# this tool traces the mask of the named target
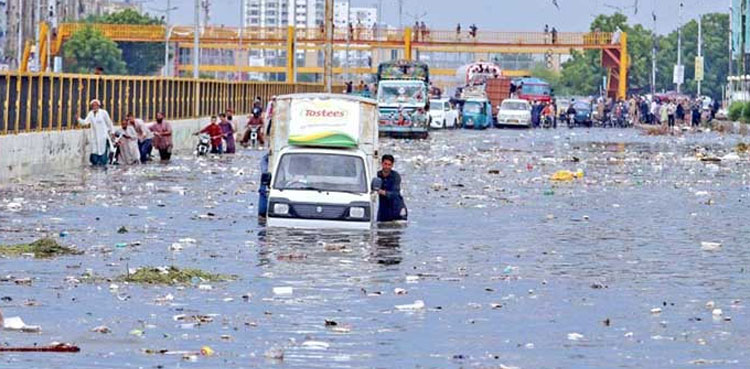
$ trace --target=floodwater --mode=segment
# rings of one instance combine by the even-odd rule
[[[1,332],[0,344],[14,346],[68,342],[82,347],[78,354],[0,354],[2,368],[436,368],[459,367],[496,368],[733,368],[750,367],[750,251],[748,154],[728,155],[721,161],[700,161],[696,155],[724,158],[743,138],[709,133],[649,137],[632,130],[438,131],[426,142],[384,140],[381,152],[395,153],[411,218],[408,225],[385,227],[371,233],[267,230],[255,218],[259,152],[246,152],[212,161],[179,155],[171,164],[84,171],[4,186],[0,196],[0,243],[28,242],[47,234],[85,250],[85,254],[41,261],[28,258],[0,259],[0,306],[5,316],[20,316],[28,324],[41,325],[42,333]],[[85,273],[114,278],[132,268],[164,265],[191,267],[238,277],[235,281],[199,286],[144,286],[114,282],[80,282]],[[580,170],[585,178],[555,184],[548,179],[557,169]],[[179,314],[212,316],[212,321],[195,326],[173,319]],[[197,351],[207,344],[216,354],[186,359],[168,352]],[[274,287],[292,287],[292,294],[274,294]],[[424,309],[396,309],[423,300]],[[112,330],[107,335],[90,331],[103,324]],[[14,284],[14,279],[32,277],[32,285]],[[722,244],[705,251],[704,241]],[[149,354],[145,350],[168,350],[167,354]],[[169,250],[177,242],[183,250]]]

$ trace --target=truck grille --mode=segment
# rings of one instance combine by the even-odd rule
[[[298,204],[294,204],[292,207],[294,213],[300,218],[315,219],[337,219],[344,218],[347,214],[348,206],[326,205]]]

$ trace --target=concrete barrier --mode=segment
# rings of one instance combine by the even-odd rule
[[[45,174],[53,174],[83,167],[88,165],[89,143],[89,129],[78,130],[28,133],[0,136],[0,184],[12,179]],[[198,140],[192,134],[210,122],[209,118],[170,121],[173,129],[173,136],[174,152],[188,152],[193,150]],[[242,130],[248,116],[234,116],[235,126]],[[158,161],[158,154],[154,151]]]

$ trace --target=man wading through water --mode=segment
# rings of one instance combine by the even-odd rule
[[[393,156],[387,154],[382,157],[382,170],[377,173],[377,177],[381,179],[382,183],[380,190],[378,190],[379,198],[379,204],[377,222],[388,222],[398,220],[407,220],[408,212],[400,192],[401,177],[398,172],[392,170],[395,160]]]

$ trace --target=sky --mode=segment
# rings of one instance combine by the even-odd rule
[[[553,4],[553,0],[400,0],[404,2],[402,16],[404,25],[412,25],[416,17],[423,21],[432,29],[454,30],[459,21],[464,29],[470,24],[475,23],[480,30],[485,29],[497,31],[541,31],[545,24],[556,27],[558,31],[586,31],[597,14],[613,14],[619,7],[632,23],[642,23],[650,28],[653,26],[652,11],[657,15],[657,33],[668,33],[676,29],[679,23],[679,2],[684,2],[683,13],[684,21],[697,18],[700,13],[717,12],[728,13],[730,0],[557,0],[559,11]],[[240,0],[212,0],[211,23],[232,26],[240,25]],[[394,26],[398,26],[398,0],[350,0],[352,6],[360,6],[377,7],[381,2],[383,10],[383,21]],[[193,18],[194,0],[171,0],[172,5],[179,8],[172,13],[172,24],[192,24]],[[143,1],[145,10],[166,8],[167,0]],[[639,5],[636,15],[634,4]]]

